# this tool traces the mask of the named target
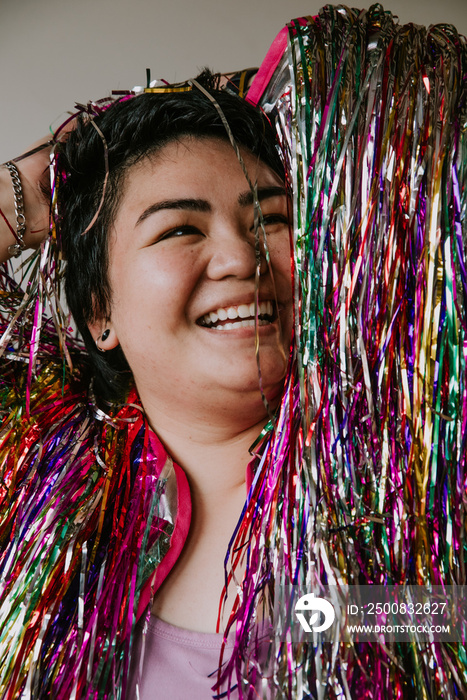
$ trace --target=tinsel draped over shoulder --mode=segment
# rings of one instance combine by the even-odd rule
[[[173,544],[179,552],[188,531],[190,511],[178,522],[180,501],[188,489],[186,480],[149,427],[134,392],[126,404],[107,417],[92,402],[76,365],[73,380],[64,379],[63,364],[50,358],[36,365],[37,376],[31,384],[27,410],[24,402],[28,367],[14,360],[3,368],[1,472],[0,495],[1,594],[0,599],[0,697],[5,698],[31,697],[44,698],[125,697],[136,620],[151,600],[155,571]]]

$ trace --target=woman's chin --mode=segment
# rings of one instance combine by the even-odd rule
[[[253,404],[257,405],[259,410],[264,409],[266,400],[269,411],[274,411],[280,403],[284,388],[285,376],[285,372],[284,375],[273,378],[269,378],[263,375],[261,377],[261,385],[257,374],[254,382],[256,383],[249,387],[249,391],[242,391],[242,400],[247,402],[247,396],[249,395]]]

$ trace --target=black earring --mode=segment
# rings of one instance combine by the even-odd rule
[[[109,336],[110,332],[110,329],[106,329],[102,334],[101,339],[102,341],[106,341]]]

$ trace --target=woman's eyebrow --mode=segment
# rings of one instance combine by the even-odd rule
[[[156,202],[147,207],[138,218],[135,227],[141,223],[151,215],[162,210],[184,210],[202,212],[208,212],[212,211],[211,205],[207,200],[195,198],[175,198]],[[257,192],[258,200],[262,201],[269,198],[280,196],[286,196],[286,191],[284,187],[276,186],[258,188]],[[244,207],[253,205],[253,194],[251,190],[248,190],[238,196],[238,202],[240,206]]]
[[[280,196],[286,196],[286,191],[284,187],[276,186],[270,186],[268,187],[261,187],[257,189],[257,193],[258,201],[262,201],[266,199],[275,197]],[[253,205],[254,199],[253,192],[249,190],[239,195],[238,200],[239,205],[243,207],[249,206]]]
[[[162,210],[185,210],[203,212],[210,212],[212,208],[209,202],[203,199],[189,198],[178,198],[174,199],[169,199],[154,203],[147,207],[138,218],[135,226],[137,226],[151,215]]]

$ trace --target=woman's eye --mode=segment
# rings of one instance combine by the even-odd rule
[[[264,218],[265,224],[276,224],[274,223],[288,224],[288,219],[285,215],[277,214],[272,214],[274,215],[269,215],[265,217]]]
[[[272,214],[263,216],[263,222],[265,227],[271,226],[279,224],[282,226],[284,225],[288,225],[288,217],[282,214]],[[255,226],[251,226],[251,230],[254,231]]]
[[[166,232],[159,237],[157,242],[168,239],[172,238],[176,238],[193,235],[197,235],[201,236],[205,235],[197,228],[193,226],[185,225],[187,226],[182,226],[176,227]]]

